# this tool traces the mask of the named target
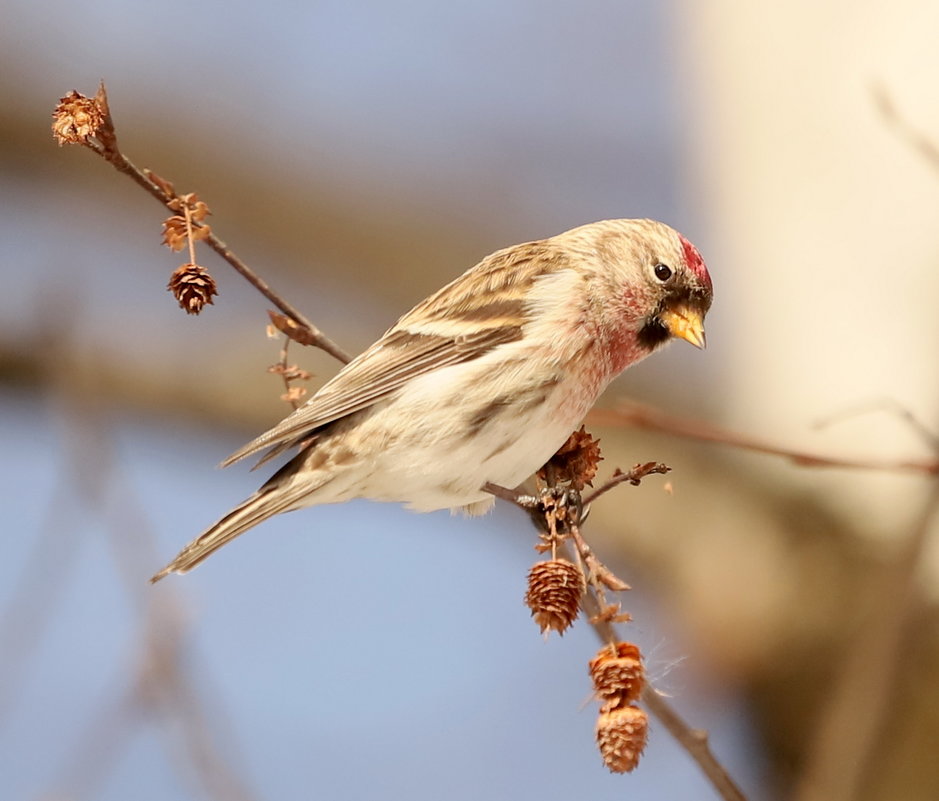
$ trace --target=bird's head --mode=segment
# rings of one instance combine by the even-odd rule
[[[681,338],[700,348],[706,345],[704,319],[711,305],[713,292],[712,281],[700,253],[686,238],[665,224],[651,220],[612,220],[594,224],[595,252],[600,258],[608,290],[616,299],[613,311],[634,335],[640,348],[650,352],[672,338]]]

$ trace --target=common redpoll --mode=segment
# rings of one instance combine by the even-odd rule
[[[667,225],[649,220],[610,220],[584,225],[548,239],[518,245],[495,252],[410,311],[291,415],[229,457],[224,466],[268,448],[262,462],[296,446],[299,452],[252,495],[191,542],[152,581],[173,572],[185,573],[239,534],[276,514],[309,506],[361,498],[402,503],[420,512],[457,507],[476,515],[489,509],[494,499],[481,488],[488,482],[514,488],[542,466],[566,440],[613,378],[675,336],[704,348],[703,320],[712,300],[712,281],[697,249]]]

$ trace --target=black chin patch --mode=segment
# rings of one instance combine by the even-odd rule
[[[638,333],[638,341],[641,346],[651,351],[663,344],[669,339],[671,335],[668,329],[656,315],[646,321]]]

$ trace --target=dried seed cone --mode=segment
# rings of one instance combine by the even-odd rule
[[[175,252],[182,250],[187,245],[189,233],[189,227],[184,217],[175,215],[164,220],[163,225],[163,237],[162,242],[168,247]]]
[[[589,662],[589,671],[593,680],[595,692],[601,703],[601,710],[606,711],[635,702],[641,694],[645,683],[645,672],[639,647],[629,642],[618,642],[611,646],[606,646],[599,651],[596,657]]]
[[[585,581],[581,568],[565,559],[555,559],[535,563],[529,572],[528,579],[528,589],[524,600],[532,611],[532,615],[543,633],[553,629],[561,634],[572,625],[579,611],[581,597],[585,590]]]
[[[548,462],[553,467],[562,480],[568,481],[574,489],[581,491],[587,486],[591,486],[598,469],[598,464],[602,459],[598,439],[594,439],[583,425],[579,430],[574,432]],[[538,473],[539,477],[546,479],[547,470],[543,467]]]
[[[181,266],[174,271],[166,288],[173,293],[181,308],[189,314],[198,314],[206,304],[213,304],[212,297],[218,294],[215,281],[204,267],[190,263]]]
[[[54,110],[52,128],[54,136],[59,144],[83,144],[96,134],[104,123],[105,115],[97,99],[84,96],[76,91],[72,91],[60,99],[59,103]]]
[[[604,762],[610,771],[620,773],[632,771],[637,765],[647,742],[648,728],[648,717],[642,709],[630,705],[601,712],[597,722],[596,733],[598,746]]]

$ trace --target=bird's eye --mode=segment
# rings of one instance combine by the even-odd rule
[[[657,279],[663,282],[667,281],[672,277],[673,273],[672,269],[664,263],[657,263],[654,268],[654,273]]]

